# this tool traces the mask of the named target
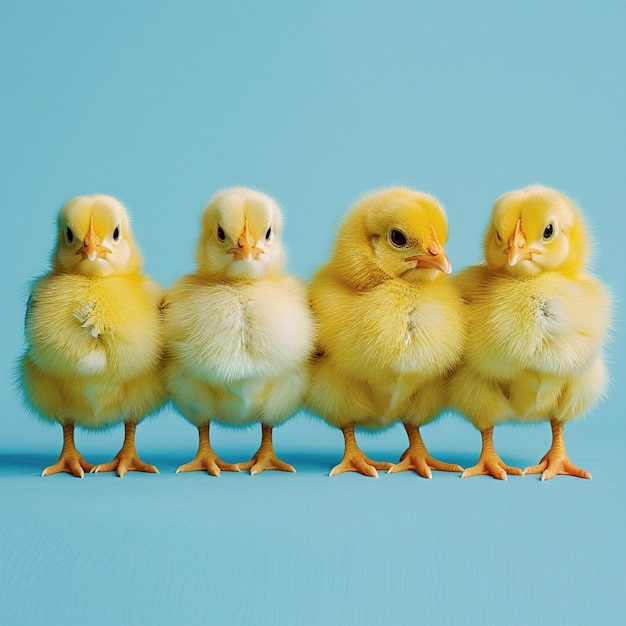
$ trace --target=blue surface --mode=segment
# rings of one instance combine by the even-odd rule
[[[398,624],[403,622],[449,624],[623,624],[626,613],[626,495],[622,464],[626,452],[623,242],[626,223],[626,5],[621,2],[428,2],[209,3],[199,2],[16,3],[0,3],[0,201],[4,219],[3,278],[0,445],[0,603],[5,623],[192,624]],[[566,426],[565,438],[572,461],[593,473],[592,482],[562,476],[543,484],[536,477],[510,478],[505,484],[486,477],[467,479],[436,472],[430,482],[412,474],[326,477],[343,452],[340,433],[303,415],[275,431],[278,455],[297,466],[298,474],[175,475],[176,466],[193,458],[196,430],[169,410],[138,428],[137,441],[141,457],[160,466],[161,475],[38,476],[43,467],[57,460],[61,429],[43,425],[25,412],[13,384],[29,281],[46,269],[57,207],[77,193],[113,193],[129,207],[148,273],[166,286],[192,267],[201,207],[216,190],[235,184],[256,187],[276,197],[284,209],[290,270],[305,279],[326,259],[342,214],[361,194],[387,184],[402,184],[434,193],[447,209],[451,234],[447,249],[455,270],[476,262],[491,203],[504,191],[536,182],[557,187],[579,201],[596,236],[595,271],[616,294],[615,329],[608,350],[613,383],[608,396],[587,419]],[[466,422],[453,415],[423,429],[432,454],[468,467],[478,457],[480,437]],[[548,424],[497,428],[494,442],[505,461],[522,466],[536,463],[550,445]],[[259,427],[241,431],[214,430],[213,444],[226,460],[246,460],[259,443]],[[79,448],[91,462],[110,460],[122,441],[121,427],[102,434],[78,433]],[[401,427],[358,438],[373,458],[396,460],[406,445]]]

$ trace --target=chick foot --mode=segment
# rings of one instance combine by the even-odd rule
[[[199,437],[199,443],[198,450],[195,457],[191,462],[181,465],[177,468],[176,473],[183,473],[195,471],[204,471],[213,476],[220,476],[221,471],[225,471],[240,472],[238,464],[232,464],[222,461],[214,451],[210,443],[209,430],[210,425],[198,427]]]
[[[428,479],[432,478],[432,470],[454,472],[463,472],[463,468],[456,464],[451,464],[440,461],[430,456],[426,447],[422,440],[419,428],[404,424],[409,440],[409,445],[406,451],[402,455],[398,464],[393,465],[388,471],[389,474],[412,470],[421,476]]]
[[[335,466],[331,471],[329,475],[330,477],[346,472],[357,472],[370,477],[377,478],[378,474],[377,470],[389,470],[393,467],[393,463],[374,461],[368,458],[360,449],[356,441],[353,424],[342,427],[345,443],[344,454],[341,463]]]
[[[462,475],[462,479],[479,475],[490,475],[495,478],[501,480],[507,480],[507,475],[523,475],[521,468],[513,467],[505,464],[496,452],[493,446],[493,427],[490,427],[481,433],[482,437],[482,450],[478,461],[476,465],[465,470]]]
[[[259,448],[250,461],[238,464],[239,470],[250,470],[250,475],[255,475],[266,470],[275,470],[295,473],[296,471],[293,466],[282,461],[276,456],[273,446],[272,437],[272,427],[262,424],[262,440]]]
[[[85,471],[89,472],[93,469],[93,465],[85,461],[76,448],[74,441],[74,424],[67,424],[63,426],[63,447],[58,461],[54,464],[45,468],[42,473],[42,477],[58,473],[66,472],[81,478],[84,476]]]
[[[153,465],[147,464],[140,459],[136,451],[135,440],[136,423],[125,423],[125,437],[122,447],[114,459],[107,463],[97,465],[91,468],[91,473],[96,473],[116,471],[119,477],[123,477],[130,471],[138,471],[150,473],[159,473],[158,469]]]
[[[538,464],[524,469],[524,475],[537,474],[541,473],[541,481],[548,480],[558,475],[569,475],[581,478],[589,479],[593,478],[588,471],[573,465],[569,459],[566,450],[563,438],[563,425],[554,421],[551,422],[553,440],[551,447]]]

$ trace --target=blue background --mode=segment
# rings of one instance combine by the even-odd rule
[[[375,624],[622,623],[626,612],[626,497],[623,462],[626,451],[623,268],[626,186],[626,6],[622,1],[433,2],[147,2],[7,2],[0,3],[0,201],[3,223],[1,258],[3,270],[0,447],[0,602],[6,623]],[[362,194],[385,185],[402,184],[434,193],[447,209],[451,233],[447,250],[455,270],[479,261],[481,239],[493,200],[505,191],[537,182],[557,187],[580,202],[595,235],[595,271],[616,294],[615,326],[608,352],[613,382],[609,396],[589,418],[566,426],[565,439],[573,462],[593,472],[592,482],[562,476],[543,484],[536,477],[463,479],[437,471],[430,482],[408,473],[371,479],[354,474],[326,477],[343,452],[341,433],[302,414],[275,432],[276,449],[299,473],[174,475],[175,468],[195,454],[197,431],[170,410],[140,426],[137,437],[141,457],[160,466],[161,475],[38,476],[60,451],[61,428],[43,425],[25,411],[14,388],[14,368],[23,346],[22,326],[29,281],[47,269],[57,208],[73,195],[100,192],[118,196],[129,208],[147,272],[165,286],[191,269],[203,203],[219,189],[236,184],[255,187],[274,196],[284,208],[289,270],[306,280],[327,259],[341,215]],[[422,430],[433,455],[468,467],[478,458],[480,437],[461,417],[450,416]],[[523,467],[537,462],[550,445],[549,425],[498,427],[494,441],[504,460]],[[241,431],[214,429],[213,444],[226,460],[246,460],[260,441],[259,427]],[[123,440],[119,427],[104,433],[78,433],[78,447],[92,463],[111,459]],[[358,435],[364,450],[376,458],[396,460],[407,443],[398,426],[375,436]]]

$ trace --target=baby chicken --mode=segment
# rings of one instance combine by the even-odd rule
[[[403,188],[390,188],[365,196],[352,208],[339,230],[336,245],[330,261],[315,276],[310,287],[310,299],[319,323],[318,348],[307,407],[343,431],[345,446],[343,459],[331,472],[331,476],[347,471],[355,471],[374,478],[380,468],[396,472],[412,469],[424,477],[431,477],[431,470],[462,471],[460,466],[440,462],[429,455],[420,435],[419,427],[437,416],[445,406],[445,377],[461,358],[465,342],[465,328],[462,298],[447,277],[452,269],[443,247],[447,239],[447,221],[442,207],[430,195]],[[409,439],[409,446],[398,465],[370,460],[357,446],[354,425],[374,429],[384,427],[399,419],[403,420]]]
[[[159,408],[166,400],[159,374],[161,347],[160,308],[161,290],[151,279],[141,273],[141,256],[133,240],[126,210],[116,199],[103,195],[78,196],[63,206],[58,217],[58,232],[51,271],[36,281],[29,300],[25,323],[27,347],[21,362],[21,385],[25,398],[36,413],[43,418],[59,422],[63,427],[63,446],[59,461],[43,470],[43,476],[65,471],[81,478],[85,471],[116,471],[120,477],[130,470],[158,472],[154,466],[143,463],[137,455],[134,441],[136,424],[148,414]],[[86,462],[74,445],[74,425],[95,429],[108,426],[121,420],[125,421],[125,439],[121,450],[112,462],[96,466]]]
[[[602,356],[602,345],[607,336],[611,305],[609,296],[603,285],[586,271],[589,240],[583,217],[573,201],[558,191],[540,185],[505,193],[496,201],[484,241],[485,262],[460,273],[456,279],[467,302],[470,334],[467,356],[450,383],[451,403],[469,418],[482,434],[482,450],[477,465],[465,471],[463,477],[486,474],[502,480],[509,474],[542,474],[542,481],[561,473],[590,479],[590,473],[575,466],[569,461],[563,441],[563,424],[592,407],[605,391],[607,377]],[[551,422],[553,439],[550,449],[537,465],[522,470],[505,465],[494,450],[492,439],[494,425],[512,419],[530,421],[548,418]]]
[[[277,204],[266,195],[247,188],[232,188],[216,194],[205,207],[200,238],[196,249],[197,271],[179,280],[166,295],[164,313],[167,350],[166,373],[167,387],[176,408],[199,430],[199,447],[194,460],[178,468],[178,472],[202,470],[217,476],[221,470],[236,471],[248,468],[253,475],[266,470],[296,471],[293,467],[277,458],[272,445],[272,429],[286,420],[300,407],[308,381],[309,360],[313,349],[314,323],[307,301],[305,287],[300,281],[284,273],[285,255],[281,241],[281,213]],[[251,460],[237,465],[223,462],[212,449],[208,433],[211,419],[235,427],[261,421],[262,427],[261,445]]]

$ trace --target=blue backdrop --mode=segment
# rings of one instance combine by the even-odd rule
[[[0,523],[0,602],[8,623],[371,624],[423,623],[622,623],[626,609],[626,554],[622,542],[626,519],[623,461],[626,452],[623,264],[626,187],[626,4],[618,1],[337,2],[10,2],[0,2],[0,198],[5,232],[0,250],[5,287],[1,312]],[[174,475],[176,466],[194,456],[197,431],[170,410],[138,428],[141,457],[160,466],[161,475],[40,476],[41,469],[55,460],[62,444],[60,428],[43,425],[25,411],[15,390],[14,369],[23,345],[23,317],[29,282],[47,269],[58,207],[72,196],[98,192],[115,195],[128,206],[147,272],[166,287],[191,268],[202,208],[213,192],[232,185],[253,186],[275,197],[283,207],[289,270],[305,280],[327,259],[342,214],[363,193],[396,183],[436,194],[447,210],[450,225],[449,256],[455,270],[479,261],[481,239],[493,201],[503,192],[537,182],[561,189],[581,204],[595,236],[594,269],[616,295],[615,329],[608,350],[613,383],[608,397],[588,419],[566,426],[565,437],[573,462],[593,472],[592,482],[562,476],[543,484],[536,477],[510,478],[505,484],[486,477],[467,479],[436,472],[430,482],[410,473],[371,479],[352,474],[329,479],[326,474],[342,455],[341,433],[302,414],[274,434],[278,455],[297,466],[298,474]],[[469,467],[478,457],[481,437],[460,417],[450,416],[422,430],[433,455]],[[504,460],[523,467],[537,462],[550,445],[549,425],[497,428],[495,442]],[[228,460],[244,460],[257,448],[259,427],[242,431],[215,429],[214,446]],[[77,435],[78,446],[91,461],[106,461],[118,450],[123,432],[118,428],[105,433]],[[396,426],[376,436],[359,436],[366,453],[396,460],[405,447],[404,431]]]

